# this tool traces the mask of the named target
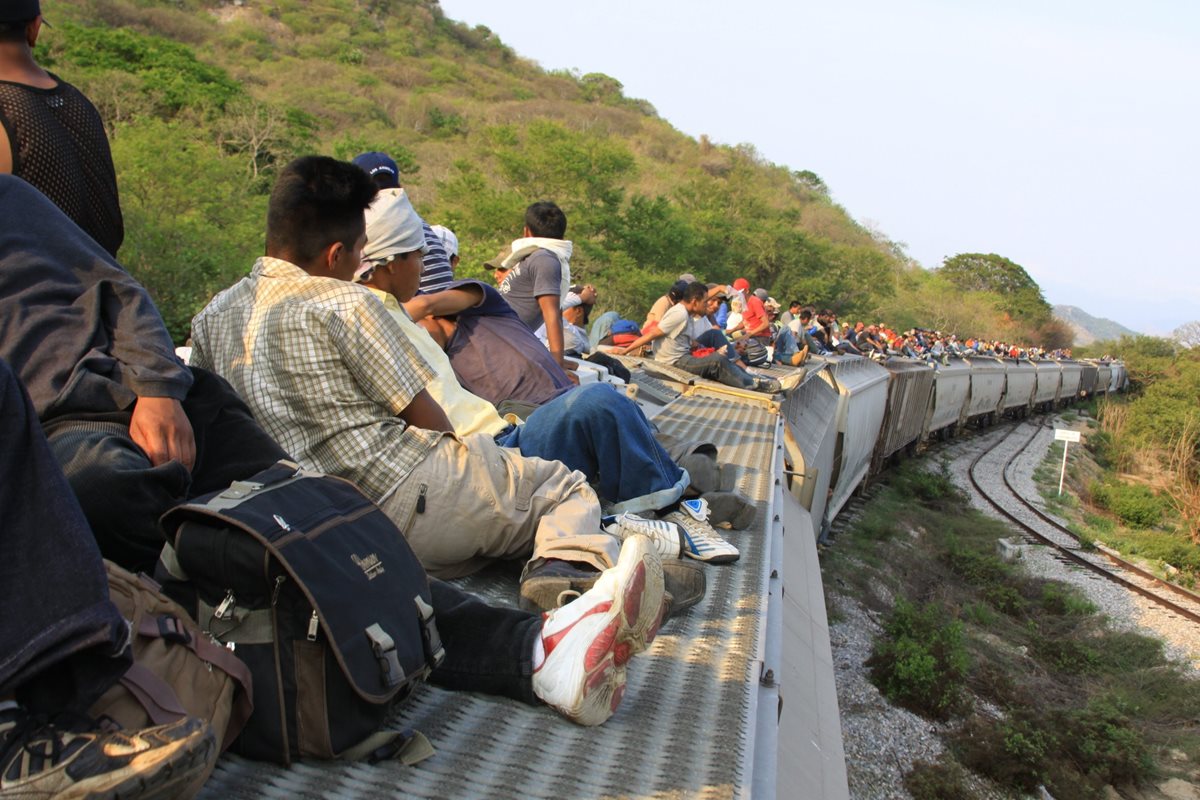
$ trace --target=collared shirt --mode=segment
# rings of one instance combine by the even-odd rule
[[[461,437],[476,433],[483,433],[494,436],[507,428],[509,424],[497,412],[495,406],[486,400],[471,393],[462,387],[455,374],[448,356],[429,335],[426,330],[414,322],[395,297],[388,293],[372,287],[367,287],[383,304],[416,349],[429,365],[434,374],[426,388],[434,399],[442,407],[453,426],[457,435]]]
[[[192,321],[193,363],[220,373],[248,403],[260,424],[301,464],[353,481],[375,502],[382,501],[422,461],[444,434],[408,426],[398,415],[428,383],[433,373],[382,305],[366,288],[333,278],[314,277],[286,261],[265,257],[257,260],[250,275],[216,296]]]

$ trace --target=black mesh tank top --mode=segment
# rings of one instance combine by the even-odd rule
[[[59,84],[54,89],[43,89],[0,80],[0,121],[7,133],[12,152],[13,174],[24,179],[46,195],[109,253],[115,255],[123,240],[124,231],[112,158],[102,121],[94,106],[75,88],[53,76]]]

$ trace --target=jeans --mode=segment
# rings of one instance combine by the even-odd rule
[[[670,505],[680,498],[689,481],[686,471],[677,466],[656,440],[649,423],[638,406],[608,384],[590,384],[573,389],[530,413],[525,424],[497,437],[497,444],[520,449],[522,455],[561,461],[570,469],[582,472],[603,500],[612,505],[611,512],[656,510]]]
[[[172,506],[196,496],[226,487],[235,480],[245,479],[288,456],[254,420],[251,413],[227,382],[209,371],[193,368],[194,382],[182,405],[192,427],[196,444],[196,460],[191,472],[174,460],[154,467],[129,435],[129,412],[88,420],[56,418],[45,425],[50,446],[81,505],[103,556],[132,571],[151,574],[165,540],[158,526],[158,518]]]
[[[694,340],[699,344],[705,347],[710,347],[722,352],[731,362],[736,362],[740,357],[739,353],[723,331],[713,328],[702,333]]]
[[[50,451],[28,396],[7,363],[0,359],[0,698],[14,692],[29,710],[42,713],[85,709],[128,669],[127,625],[109,599],[105,569],[83,514]]]
[[[799,352],[799,348],[793,335],[790,329],[785,326],[779,333],[774,342],[773,360],[777,363],[788,365],[792,365],[792,357]]]
[[[713,380],[732,387],[745,389],[752,388],[756,384],[757,379],[740,367],[730,361],[726,356],[719,353],[714,353],[704,357],[684,356],[674,362],[675,366],[695,375]]]

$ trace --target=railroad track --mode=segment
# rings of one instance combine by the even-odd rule
[[[1056,559],[1087,570],[1146,598],[1171,613],[1200,625],[1200,596],[1181,587],[1163,580],[1154,574],[1107,551],[1094,551],[1085,556],[1083,544],[1076,535],[1031,503],[1011,484],[1010,473],[1012,465],[1033,443],[1045,425],[1036,425],[1028,439],[1005,460],[1000,470],[1003,488],[1001,492],[990,491],[981,484],[977,472],[980,462],[1008,442],[1025,423],[1015,423],[1005,436],[981,452],[970,464],[968,475],[972,487],[989,505],[1019,529],[1027,542],[1052,548]]]

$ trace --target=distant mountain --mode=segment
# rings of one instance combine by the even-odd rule
[[[1094,317],[1078,307],[1066,305],[1054,305],[1053,316],[1066,322],[1075,333],[1075,345],[1079,346],[1091,344],[1096,341],[1117,340],[1123,335],[1136,336],[1136,332],[1112,320]]]

